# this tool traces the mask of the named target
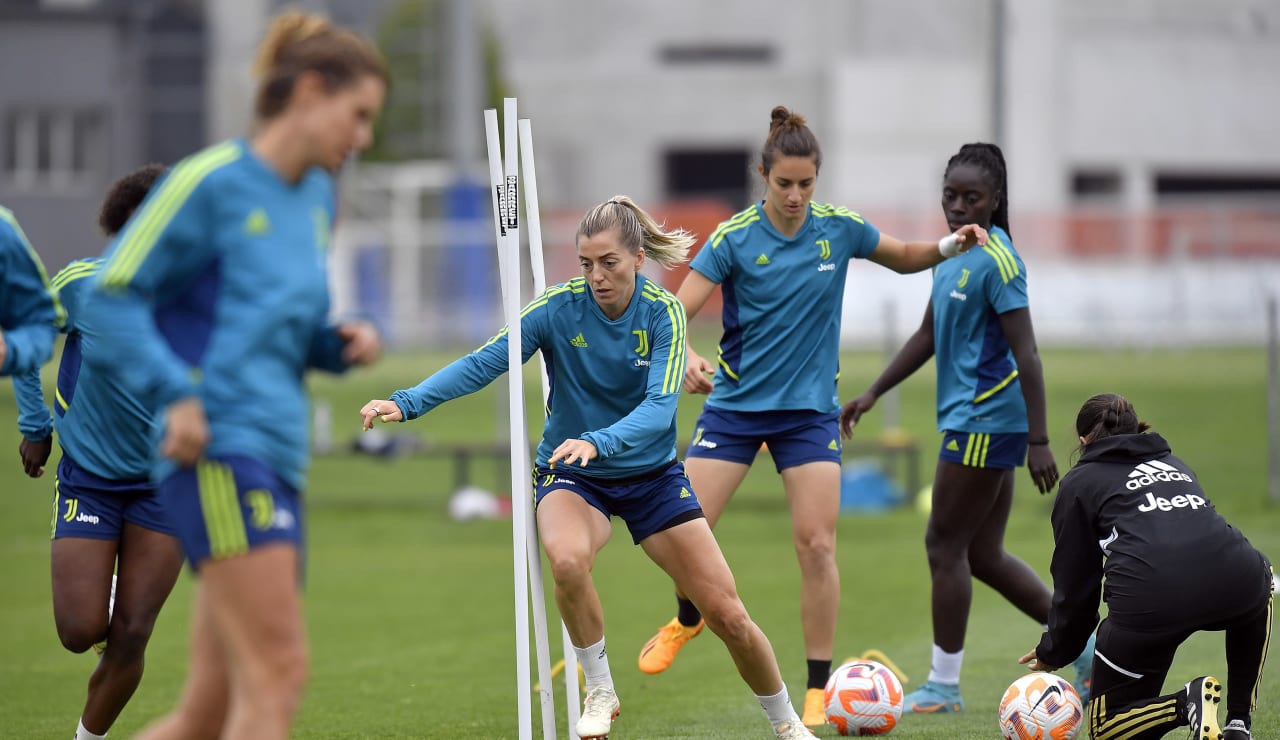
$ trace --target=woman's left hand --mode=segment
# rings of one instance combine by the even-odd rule
[[[1034,482],[1041,494],[1046,494],[1052,491],[1058,480],[1059,476],[1054,457],[1048,444],[1042,445],[1030,445],[1028,449],[1028,469]]]
[[[981,227],[975,224],[967,224],[953,233],[959,239],[959,248],[958,253],[963,253],[976,246],[980,246],[986,244],[989,235],[987,231]]]
[[[598,451],[594,445],[582,439],[567,439],[557,447],[548,460],[548,467],[554,467],[557,461],[562,460],[567,464],[571,464],[580,459],[579,467],[586,467],[589,460],[594,459],[598,456]]]
[[[1041,661],[1038,657],[1034,649],[1019,659],[1019,663],[1027,666],[1029,670],[1034,671],[1053,672],[1057,670],[1058,666],[1051,666]]]
[[[404,421],[403,412],[395,402],[382,399],[374,399],[364,405],[360,411],[362,422],[362,430],[367,431],[371,430],[374,420],[379,420],[383,423],[387,423]]]
[[[350,321],[337,325],[336,330],[337,334],[344,343],[342,354],[343,360],[351,365],[370,365],[379,358],[381,351],[381,343],[380,336],[376,328],[372,323],[365,321]]]

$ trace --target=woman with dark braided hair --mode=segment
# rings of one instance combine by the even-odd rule
[[[1248,740],[1271,628],[1273,572],[1267,559],[1217,513],[1189,466],[1171,454],[1169,443],[1138,418],[1132,403],[1117,394],[1102,394],[1089,398],[1075,419],[1082,452],[1078,463],[1064,478],[1052,513],[1055,547],[1052,563],[1054,593],[1048,628],[1037,647],[1020,660],[1033,670],[1051,671],[1077,653],[1097,624],[1099,599],[1107,601],[1108,615],[1097,629],[1092,701],[1087,716],[1093,740],[1154,740],[1177,728],[1190,726],[1192,740]],[[1227,725],[1219,727],[1217,711],[1222,685],[1212,676],[1197,677],[1173,694],[1158,696],[1179,646],[1196,631],[1225,631],[1227,674]]]
[[[937,427],[943,435],[925,541],[932,580],[933,647],[929,680],[906,697],[905,711],[929,713],[963,711],[959,682],[974,576],[988,585],[1041,625],[1047,621],[1051,600],[1051,590],[1027,564],[1004,549],[1004,533],[1012,505],[1015,469],[1026,461],[1034,484],[1042,494],[1051,491],[1059,478],[1047,431],[1044,381],[1029,310],[1025,267],[1010,239],[1008,184],[1003,154],[994,143],[965,144],[947,163],[942,190],[942,207],[949,226],[974,223],[989,230],[989,243],[934,268],[932,294],[920,327],[867,390],[844,406],[839,423],[846,437],[877,399],[937,355]],[[1091,651],[1087,648],[1077,660],[1076,689],[1087,702]]]

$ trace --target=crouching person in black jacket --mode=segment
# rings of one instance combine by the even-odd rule
[[[1047,629],[1038,646],[1020,660],[1032,669],[1052,671],[1076,658],[1097,623],[1100,596],[1108,604],[1108,617],[1098,626],[1088,721],[1093,740],[1141,740],[1160,738],[1177,727],[1190,726],[1196,740],[1245,740],[1252,737],[1249,728],[1268,645],[1272,614],[1272,571],[1267,559],[1217,513],[1189,467],[1171,452],[1167,442],[1137,418],[1133,405],[1119,395],[1103,394],[1088,399],[1075,420],[1083,451],[1076,466],[1062,479],[1052,515],[1055,544],[1051,567],[1055,591]],[[1227,724],[1219,726],[1217,712],[1222,683],[1210,675],[1195,678],[1174,694],[1158,696],[1179,645],[1196,631],[1225,631],[1227,670]]]

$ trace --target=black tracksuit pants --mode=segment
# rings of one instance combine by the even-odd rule
[[[1227,666],[1226,684],[1228,717],[1247,717],[1255,707],[1271,631],[1273,601],[1269,593],[1265,600],[1218,621],[1180,630],[1136,629],[1109,617],[1098,627],[1091,688],[1092,700],[1087,711],[1090,733],[1093,740],[1156,740],[1172,730],[1188,724],[1182,705],[1183,692],[1159,696],[1178,647],[1196,631],[1224,631]]]

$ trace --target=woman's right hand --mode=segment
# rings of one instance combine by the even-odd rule
[[[375,399],[365,404],[361,409],[362,427],[363,431],[369,431],[372,427],[374,420],[380,418],[383,423],[397,422],[405,420],[402,411],[393,401]]]
[[[194,466],[204,453],[210,438],[210,433],[206,416],[200,398],[192,396],[174,401],[165,410],[165,431],[159,453],[184,467]]]
[[[871,409],[879,397],[869,389],[845,405],[841,411],[839,423],[844,438],[852,438],[853,430],[862,415]]]
[[[686,392],[698,394],[709,394],[713,389],[713,384],[711,379],[714,375],[715,367],[689,347],[687,351],[687,360],[683,387]]]

